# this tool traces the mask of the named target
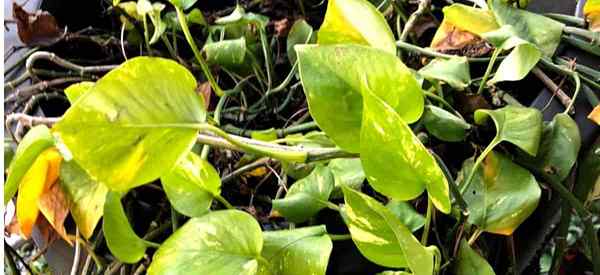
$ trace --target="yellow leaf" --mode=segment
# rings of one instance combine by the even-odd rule
[[[584,14],[586,19],[589,24],[589,28],[591,31],[600,32],[600,0],[591,0],[587,1],[584,7]]]
[[[600,125],[600,105],[597,105],[588,116],[588,120],[589,119],[593,121],[597,124]]]
[[[30,237],[33,226],[37,219],[39,213],[38,202],[43,193],[57,180],[61,159],[62,159],[56,148],[49,148],[40,154],[29,169],[22,179],[19,186],[19,194],[17,198],[16,212],[21,234],[26,238]]]

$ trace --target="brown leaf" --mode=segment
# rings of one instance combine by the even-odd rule
[[[38,206],[40,211],[49,223],[60,236],[67,242],[72,245],[72,243],[64,227],[64,223],[69,213],[69,203],[58,182],[55,182],[42,194],[38,201]]]
[[[11,235],[18,234],[20,233],[20,229],[16,216],[17,215],[13,216],[10,222],[6,225],[5,226],[4,230],[6,234]]]
[[[54,17],[48,12],[38,10],[36,13],[29,13],[26,11],[19,5],[15,2],[13,2],[13,16],[17,23],[18,35],[21,41],[28,46],[37,45],[49,45],[53,43],[58,39],[59,39],[62,33]]]
[[[206,110],[209,110],[211,100],[212,90],[212,89],[209,82],[203,82],[198,85],[196,89],[197,93],[202,96]]]
[[[444,22],[440,27],[444,32],[442,37],[435,40],[434,44],[432,44],[432,48],[442,53],[472,57],[484,56],[490,52],[492,48],[487,42],[475,34],[460,29],[450,24]]]
[[[275,36],[282,37],[288,36],[287,35],[291,27],[288,19],[286,18],[282,18],[284,19],[274,21],[274,24]]]

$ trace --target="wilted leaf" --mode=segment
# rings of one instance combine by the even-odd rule
[[[71,214],[82,236],[87,239],[91,237],[98,222],[103,215],[105,198],[108,191],[107,187],[100,183],[90,178],[88,174],[74,161],[66,161],[61,164],[60,177],[60,184],[65,194],[69,201],[70,209]]]
[[[180,160],[173,169],[161,177],[161,181],[168,199],[177,211],[187,216],[194,217],[202,216],[208,212],[214,196],[219,195],[221,183],[219,175],[212,165],[195,154],[190,152],[186,158]]]
[[[326,274],[327,265],[332,248],[332,242],[328,235],[324,225],[307,227],[290,230],[267,231],[263,232],[264,243],[262,252],[262,256],[271,263],[273,269],[271,274],[280,275],[322,275]]]
[[[492,268],[487,261],[474,250],[470,247],[468,243],[463,239],[460,243],[456,268],[456,274],[466,274],[489,275],[496,275]]]
[[[79,165],[92,177],[105,184],[111,189],[123,191],[156,179],[173,167],[176,161],[190,150],[195,141],[197,130],[188,125],[204,122],[206,115],[201,98],[194,92],[196,81],[190,72],[176,62],[162,58],[138,57],[127,61],[97,81],[93,88],[74,103],[54,128]]]
[[[403,224],[413,232],[417,231],[419,229],[424,226],[425,222],[425,218],[414,209],[412,205],[404,201],[390,200],[385,207],[389,209],[394,215],[400,219]]]
[[[448,59],[436,58],[417,72],[422,75],[425,79],[432,80],[439,80],[444,82],[456,89],[462,90],[468,86],[471,81],[469,66],[466,57],[457,57]]]
[[[352,188],[356,190],[360,190],[363,185],[365,179],[365,175],[362,166],[360,158],[354,158],[350,159],[344,158],[339,158],[330,161],[328,165],[334,177],[334,183],[335,181],[334,189],[331,195],[333,198],[342,197],[343,195],[341,189],[342,185]]]
[[[252,216],[239,210],[223,210],[209,213],[201,217],[192,218],[165,241],[154,255],[153,260],[148,270],[148,275],[169,274],[173,275],[196,274],[236,274],[251,275],[257,273],[259,263],[257,259],[261,254],[263,246],[263,239],[260,226]]]
[[[61,31],[54,16],[47,12],[39,10],[34,13],[29,13],[22,8],[17,2],[13,2],[13,17],[16,21],[18,35],[21,41],[28,46],[42,45],[47,46],[57,41],[61,35]]]
[[[317,43],[322,45],[333,44],[356,44],[367,45],[387,52],[391,54],[396,54],[396,48],[394,36],[384,17],[372,4],[365,0],[330,0],[328,4],[324,20],[318,32]]]
[[[423,117],[423,123],[428,132],[432,135],[441,140],[451,142],[455,142],[464,140],[468,132],[472,126],[462,119],[447,111],[438,107],[431,105],[426,105]]]
[[[589,114],[587,118],[593,121],[598,125],[600,125],[600,105],[596,105],[593,110]]]
[[[4,187],[4,203],[5,205],[15,194],[24,175],[25,175],[41,153],[50,147],[54,146],[55,142],[50,130],[44,125],[39,125],[31,128],[23,138],[16,150],[13,160],[8,169],[8,175]]]
[[[300,44],[313,44],[316,40],[316,36],[314,32],[312,27],[303,19],[299,19],[294,23],[289,32],[287,38],[286,46],[288,58],[291,64],[295,63],[297,59],[296,53],[293,46]]]
[[[67,97],[68,101],[72,104],[82,95],[86,92],[90,90],[95,84],[95,82],[85,81],[77,83],[71,85],[64,90],[64,92]]]
[[[307,177],[297,181],[290,187],[286,195],[283,199],[277,199],[272,201],[273,210],[277,211],[289,220],[296,223],[305,221],[327,206],[327,203],[334,186],[334,178],[329,167],[317,166]]]
[[[341,209],[342,216],[350,232],[353,241],[364,257],[377,264],[388,267],[410,267],[411,271],[416,274],[433,274],[434,256],[432,252],[434,247],[423,247],[407,227],[388,209],[374,199],[359,192],[346,187],[342,187],[344,194],[345,204]]]
[[[428,194],[436,208],[445,213],[449,213],[450,209],[449,189],[447,180],[442,171],[433,157],[415,135],[403,119],[387,104],[366,89],[363,93],[364,108],[361,135],[361,159],[364,170],[370,185],[377,191],[391,198],[403,201],[413,199],[418,196],[426,189]]]
[[[541,194],[541,190],[534,176],[527,170],[514,163],[508,158],[499,153],[492,151],[487,156],[483,163],[476,171],[473,179],[467,189],[463,191],[463,196],[468,205],[469,212],[468,221],[487,232],[505,235],[511,235],[514,231],[537,207]],[[464,176],[471,172],[473,165],[473,158],[464,161],[462,171],[463,179],[460,184],[464,185]]]
[[[361,94],[366,83],[370,85],[370,90],[392,107],[399,116],[408,123],[416,122],[422,114],[424,101],[422,91],[409,69],[394,55],[373,48],[355,45],[307,46],[295,46],[299,61],[299,71],[311,114],[321,129],[340,147],[351,152],[360,152],[360,133],[363,107]]]
[[[103,231],[107,245],[111,253],[120,261],[127,263],[135,263],[141,259],[144,256],[147,245],[145,241],[137,236],[133,230],[126,215],[120,200],[120,194],[113,192],[108,192],[106,198],[104,206]]]
[[[38,201],[37,205],[40,211],[55,231],[68,243],[73,244],[67,234],[64,223],[69,213],[69,202],[64,193],[59,183],[55,181],[43,192]]]

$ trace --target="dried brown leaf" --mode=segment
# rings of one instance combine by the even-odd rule
[[[17,23],[18,36],[23,43],[29,46],[36,45],[49,45],[53,43],[58,39],[59,39],[62,33],[55,18],[50,13],[40,10],[34,13],[30,13],[24,10],[21,6],[14,2],[13,3],[13,16]]]

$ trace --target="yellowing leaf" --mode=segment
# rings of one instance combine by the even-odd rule
[[[589,28],[591,31],[600,32],[600,0],[588,0],[585,5],[584,8],[584,13],[586,20],[589,24]]]
[[[593,121],[597,124],[600,125],[600,105],[597,105],[588,116],[588,120],[589,119]]]
[[[40,210],[48,222],[61,237],[70,244],[72,245],[71,241],[68,237],[64,226],[64,222],[69,213],[69,203],[60,185],[55,180],[48,189],[43,192],[39,199],[37,204]],[[50,172],[49,168],[48,172]]]
[[[42,195],[58,178],[58,171],[60,167],[61,157],[56,148],[49,148],[42,152],[37,158],[23,177],[20,183],[16,211],[21,233],[25,238],[29,237],[39,214],[37,205]]]

